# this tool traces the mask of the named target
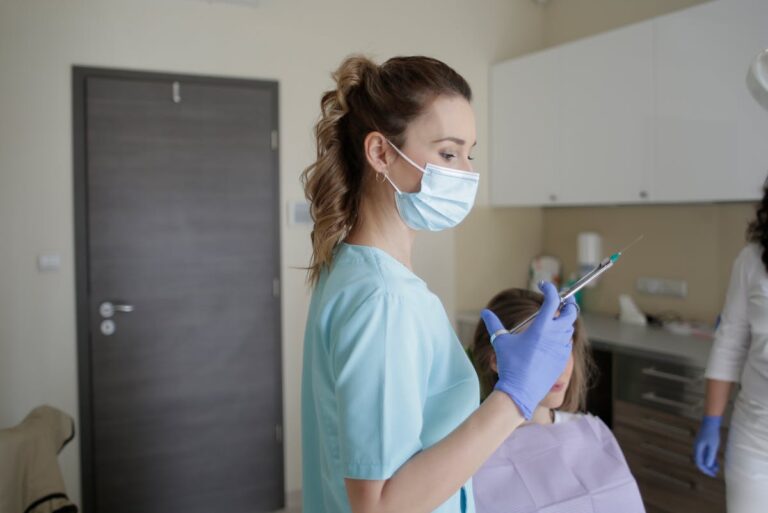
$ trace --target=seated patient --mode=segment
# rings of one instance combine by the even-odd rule
[[[578,413],[584,406],[588,382],[593,366],[582,321],[577,319],[574,332],[572,354],[563,373],[535,411],[530,422],[523,424],[502,444],[473,477],[474,494],[477,513],[617,513],[645,512],[636,482],[612,433],[600,419],[589,414]],[[487,306],[509,329],[539,309],[543,301],[542,294],[520,289],[508,289],[496,295]],[[491,392],[498,378],[494,351],[484,324],[481,320],[474,335],[472,355],[480,380],[483,399]]]

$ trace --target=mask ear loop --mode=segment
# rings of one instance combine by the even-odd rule
[[[380,183],[384,183],[384,180],[388,181],[398,194],[402,194],[402,191],[395,185],[393,181],[389,178],[388,173],[378,173],[376,174],[382,176],[383,178]],[[376,180],[378,182],[378,176],[377,175]]]
[[[424,169],[417,164],[410,158],[406,155],[395,145],[388,139],[385,139],[401,157],[402,157],[409,163],[417,169],[423,173],[426,173]]]

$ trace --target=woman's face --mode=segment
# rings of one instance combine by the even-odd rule
[[[423,113],[409,124],[404,134],[404,143],[400,150],[422,168],[428,163],[458,170],[469,171],[473,170],[471,152],[476,143],[476,130],[474,113],[468,101],[462,97],[441,95],[436,98]],[[404,159],[398,157],[388,169],[390,178],[403,192],[417,192],[420,188],[422,173]]]

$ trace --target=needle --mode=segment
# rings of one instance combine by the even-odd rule
[[[633,246],[637,243],[644,238],[644,234],[642,234],[639,236],[633,241],[618,252],[618,255],[622,255],[626,250]]]

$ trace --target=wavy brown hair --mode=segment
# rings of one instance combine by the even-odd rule
[[[367,166],[363,148],[365,136],[377,130],[398,146],[402,146],[404,133],[408,123],[425,111],[434,99],[441,95],[460,96],[471,102],[471,90],[467,82],[449,66],[438,60],[424,56],[394,57],[379,65],[364,56],[355,55],[346,58],[332,75],[337,87],[324,93],[321,98],[321,116],[315,127],[317,159],[303,171],[301,177],[314,225],[311,237],[313,249],[308,275],[309,282],[315,285],[323,269],[330,265],[336,248],[345,238],[357,221],[365,175],[373,171]]]
[[[559,409],[570,412],[584,411],[586,404],[586,394],[596,369],[582,320],[578,317],[574,325],[573,346],[574,367],[570,382],[565,394],[563,403]],[[543,295],[529,290],[512,288],[502,291],[493,298],[486,307],[495,313],[504,326],[511,327],[522,321],[540,309],[543,303]],[[482,398],[485,399],[493,390],[499,377],[491,365],[495,355],[486,327],[482,320],[477,325],[470,353],[480,380]]]
[[[763,184],[763,197],[756,209],[755,218],[749,223],[747,231],[747,241],[759,244],[761,250],[761,259],[766,270],[768,271],[768,178]]]

